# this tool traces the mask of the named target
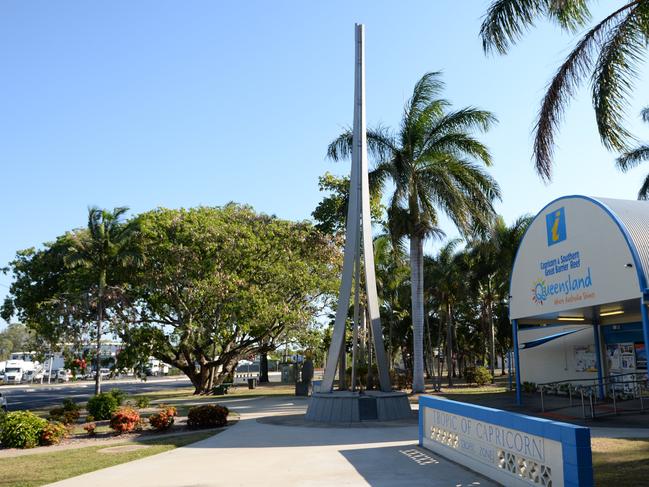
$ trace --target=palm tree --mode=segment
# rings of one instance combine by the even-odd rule
[[[470,107],[449,111],[450,103],[437,97],[444,87],[439,71],[424,75],[416,84],[412,96],[405,106],[403,118],[396,134],[383,126],[367,132],[368,148],[377,163],[371,177],[379,185],[388,180],[394,184],[394,192],[391,197],[388,212],[394,232],[401,226],[402,236],[410,239],[411,295],[413,338],[413,392],[424,392],[423,341],[424,315],[423,302],[423,244],[426,237],[438,235],[438,211],[446,213],[464,235],[476,227],[487,226],[494,213],[492,202],[501,195],[498,185],[479,165],[491,166],[491,157],[487,148],[472,135],[475,131],[485,132],[497,119],[489,112]],[[352,132],[347,130],[329,144],[328,156],[334,160],[350,156],[352,151]]]
[[[128,210],[127,206],[115,208],[112,212],[94,207],[88,209],[88,222],[86,231],[73,233],[69,253],[64,260],[68,267],[83,267],[92,271],[96,279],[97,285],[96,363],[95,394],[101,393],[100,356],[105,293],[107,286],[109,272],[117,268],[139,263],[141,259],[141,255],[134,245],[134,241],[138,232],[138,224],[135,219],[127,223],[122,223],[122,218]]]
[[[607,149],[623,151],[627,150],[632,137],[623,124],[627,97],[631,94],[638,73],[637,68],[649,41],[649,0],[632,0],[625,3],[585,32],[559,68],[550,83],[542,102],[535,128],[534,157],[536,169],[542,178],[549,180],[551,175],[554,140],[565,109],[582,82],[591,80],[593,105],[600,138]],[[591,18],[588,0],[494,0],[486,13],[480,32],[485,52],[496,51],[503,55],[539,19],[548,19],[558,24],[562,30],[574,33],[586,26]]]
[[[481,304],[483,315],[487,325],[488,351],[490,370],[493,377],[495,371],[496,353],[494,318],[496,305],[508,302],[510,278],[516,251],[525,231],[533,218],[526,215],[517,219],[511,226],[507,225],[501,215],[496,218],[493,225],[484,236],[469,242],[469,246],[467,263],[470,269],[472,294],[476,296]]]
[[[644,144],[627,151],[617,158],[616,163],[621,170],[625,172],[645,161],[649,160],[649,144]],[[647,175],[638,194],[638,199],[643,200],[649,199],[649,175]],[[641,115],[643,121],[649,123],[649,107],[647,107],[642,110]]]
[[[437,311],[440,316],[446,324],[446,354],[448,381],[448,385],[452,386],[454,337],[455,333],[454,326],[454,308],[455,304],[465,289],[466,276],[465,253],[457,251],[461,241],[460,239],[451,239],[443,246],[434,257],[425,257],[426,267],[425,271],[430,289],[430,293],[439,307]],[[441,341],[441,333],[442,319],[439,320],[440,329],[438,333],[438,351]]]

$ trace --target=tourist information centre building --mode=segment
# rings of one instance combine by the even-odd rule
[[[568,380],[599,385],[599,395],[604,396],[606,382],[631,380],[639,373],[647,373],[647,358],[646,345],[649,341],[649,322],[647,306],[649,302],[649,202],[577,196],[561,197],[549,204],[535,217],[522,240],[515,259],[511,277],[510,317],[512,321],[517,388],[517,402],[521,402],[521,384],[526,381],[538,384]]]

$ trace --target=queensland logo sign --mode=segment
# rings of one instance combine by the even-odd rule
[[[544,261],[539,262],[539,269],[544,275],[532,282],[532,301],[537,305],[541,306],[551,297],[553,305],[562,305],[595,298],[595,293],[590,289],[594,285],[590,267],[583,269],[580,251],[575,250]]]
[[[547,239],[548,247],[566,240],[567,236],[566,230],[565,209],[566,208],[562,207],[546,215],[546,223]]]
[[[575,278],[569,274],[564,279],[558,282],[547,282],[543,279],[538,279],[533,283],[532,294],[532,299],[535,304],[539,305],[543,305],[548,298],[552,298],[555,305],[566,304],[594,298],[596,293],[587,291],[593,284],[590,266],[585,273]]]

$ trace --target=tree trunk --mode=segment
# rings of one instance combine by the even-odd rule
[[[106,271],[101,269],[100,273],[98,291],[98,312],[97,327],[96,350],[96,366],[95,389],[95,395],[101,394],[101,385],[100,362],[102,328],[103,314],[103,300],[104,288],[106,280]]]
[[[347,390],[346,377],[346,341],[344,338],[343,342],[339,362],[339,390]]]
[[[487,309],[487,313],[489,328],[489,342],[490,350],[489,348],[490,360],[490,371],[492,379],[492,383],[496,382],[495,381],[496,354],[495,351],[495,336],[493,316],[492,302],[491,295],[491,285],[489,280],[488,283],[488,292]]]
[[[219,366],[218,364],[208,365],[202,364],[199,370],[197,370],[192,366],[177,367],[189,378],[195,388],[194,395],[199,395],[212,394],[213,388],[223,383],[230,373],[232,366],[222,365],[220,372],[216,372]]]
[[[424,316],[423,289],[423,240],[417,236],[410,236],[410,243],[411,285],[411,312],[413,332],[413,393],[419,393],[424,392],[424,372],[423,349]]]
[[[442,347],[442,329],[443,321],[440,316],[438,323],[437,338],[437,353],[436,362],[438,371],[437,376],[437,383],[436,387],[441,389],[443,368]]]
[[[259,364],[260,369],[259,382],[262,383],[269,383],[268,366],[268,357],[267,352],[264,351],[260,353],[260,366]]]
[[[447,363],[448,385],[451,386],[453,385],[452,377],[454,369],[453,365],[452,356],[453,341],[452,324],[452,318],[451,307],[450,302],[447,302]]]

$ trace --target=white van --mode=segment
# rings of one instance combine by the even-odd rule
[[[57,382],[68,382],[70,379],[70,373],[68,370],[64,369],[59,369],[61,370],[58,370],[55,377]]]

